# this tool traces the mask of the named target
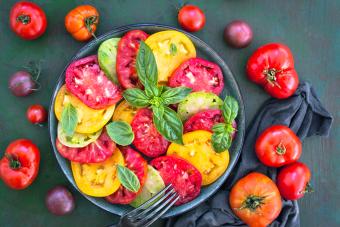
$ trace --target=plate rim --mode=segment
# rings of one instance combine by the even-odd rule
[[[235,91],[238,97],[237,98],[239,102],[238,131],[237,137],[240,137],[239,142],[233,152],[237,152],[234,160],[229,162],[228,168],[216,182],[219,184],[212,189],[205,193],[205,197],[203,198],[198,197],[190,202],[174,208],[174,209],[179,208],[174,211],[171,209],[164,214],[161,218],[167,218],[179,215],[188,211],[198,206],[215,194],[227,179],[237,163],[241,153],[244,141],[245,129],[245,110],[243,98],[239,85],[229,67],[216,51],[205,42],[199,38],[192,34],[172,26],[154,23],[136,23],[122,26],[118,26],[92,40],[79,49],[76,53],[68,62],[59,76],[53,89],[53,92],[50,101],[48,119],[48,126],[50,141],[59,166],[66,177],[75,189],[81,193],[84,197],[97,206],[104,210],[117,215],[122,215],[124,212],[119,212],[114,209],[110,209],[99,202],[97,197],[88,196],[84,194],[79,190],[74,181],[73,176],[70,176],[62,166],[62,162],[64,159],[58,152],[55,145],[55,138],[53,135],[53,131],[56,126],[51,123],[53,118],[55,120],[54,109],[54,103],[58,90],[63,83],[65,71],[71,62],[79,58],[82,52],[103,41],[110,37],[115,33],[126,31],[133,29],[141,29],[141,27],[157,27],[163,29],[175,30],[183,33],[205,46],[207,52],[217,58],[221,67],[225,70],[227,70],[228,75],[235,86]]]

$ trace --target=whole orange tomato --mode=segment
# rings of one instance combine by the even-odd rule
[[[80,5],[72,10],[66,15],[65,20],[65,25],[66,29],[76,40],[81,41],[86,41],[95,36],[94,34],[97,28],[97,26],[99,22],[99,14],[96,8],[90,5]]]
[[[282,207],[282,203],[280,194],[278,189],[274,182],[268,177],[260,173],[252,172],[239,180],[233,187],[230,193],[229,201],[232,211],[244,222],[251,227],[265,227],[278,217],[281,211]]]

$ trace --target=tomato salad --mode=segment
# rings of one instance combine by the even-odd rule
[[[238,114],[238,103],[233,97],[227,96],[224,100],[219,97],[224,87],[223,72],[217,64],[197,57],[195,47],[190,38],[181,32],[170,30],[149,34],[139,30],[131,30],[122,37],[117,37],[106,40],[100,46],[97,54],[74,61],[66,70],[65,83],[58,92],[54,105],[55,114],[59,122],[56,141],[56,147],[61,156],[70,161],[75,182],[82,193],[96,197],[102,197],[112,204],[129,204],[135,207],[146,201],[170,183],[179,195],[175,205],[180,205],[193,200],[200,194],[201,188],[215,182],[227,170],[229,163],[229,149],[237,131],[236,119]]]

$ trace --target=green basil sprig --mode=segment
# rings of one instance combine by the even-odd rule
[[[131,127],[128,123],[121,121],[114,121],[107,125],[106,124],[106,129],[109,136],[114,142],[120,145],[125,146],[130,145],[134,139],[134,134]]]
[[[212,129],[213,133],[212,138],[212,145],[215,151],[218,152],[222,152],[230,148],[232,141],[232,135],[235,130],[232,126],[233,121],[235,120],[238,114],[239,107],[238,103],[233,97],[229,96],[228,95],[225,99],[221,109],[224,120],[225,123],[219,123],[214,125]]]
[[[133,172],[128,168],[121,165],[117,165],[118,174],[118,178],[121,184],[128,190],[132,192],[138,192],[140,188],[140,183],[138,178],[134,172]]]
[[[163,135],[168,141],[174,142],[179,144],[183,144],[182,136],[183,132],[183,125],[177,113],[168,107],[167,105],[179,103],[190,93],[192,89],[185,87],[180,87],[172,88],[165,86],[157,86],[158,78],[158,74],[157,65],[152,51],[150,47],[142,41],[141,42],[137,56],[136,65],[137,73],[140,81],[143,85],[145,89],[143,90],[136,88],[124,90],[123,96],[128,103],[136,107],[150,107],[153,112],[153,119],[155,126],[159,133]]]
[[[63,109],[61,117],[61,125],[62,129],[67,136],[73,136],[76,127],[78,123],[78,117],[76,108],[70,103],[63,108]]]

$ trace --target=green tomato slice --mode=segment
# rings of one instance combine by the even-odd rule
[[[202,111],[212,109],[218,109],[222,106],[223,102],[224,101],[215,94],[210,92],[193,92],[188,95],[178,106],[178,114],[182,121],[185,121],[190,117],[195,114]]]
[[[58,125],[57,131],[57,135],[60,142],[61,143],[67,147],[78,148],[84,147],[97,140],[98,138],[101,134],[102,130],[100,130],[94,133],[88,134],[76,133],[72,136],[71,137],[66,135],[62,128],[60,122]]]
[[[116,59],[118,42],[120,41],[120,38],[112,38],[103,42],[100,46],[98,50],[98,60],[100,68],[104,71],[105,75],[113,82],[117,85],[119,83],[117,78],[116,67]]]
[[[163,180],[158,171],[153,168],[152,166],[148,165],[148,171],[146,180],[141,192],[140,193],[130,204],[131,206],[136,207],[140,206],[141,205],[151,198],[165,187],[164,181]]]

